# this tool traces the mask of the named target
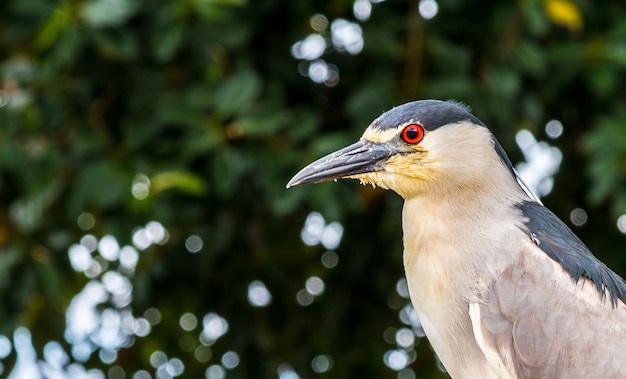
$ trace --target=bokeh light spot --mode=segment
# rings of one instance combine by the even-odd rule
[[[210,365],[205,372],[205,375],[206,379],[221,379],[225,378],[226,374],[225,370],[222,366],[218,365]]]
[[[314,296],[309,293],[306,289],[300,289],[296,295],[296,299],[299,304],[303,306],[307,306],[311,304],[314,300]]]
[[[0,359],[4,359],[11,353],[12,347],[11,343],[9,338],[4,335],[0,335]]]
[[[133,375],[133,379],[152,379],[152,378],[149,372],[145,370],[139,370]]]
[[[205,362],[209,361],[212,356],[212,351],[208,346],[200,345],[194,349],[194,356],[197,361],[202,363]]]
[[[63,348],[58,342],[54,341],[50,341],[44,346],[43,353],[44,359],[47,363],[59,368],[65,365],[69,362],[69,358]]]
[[[232,351],[227,351],[222,357],[221,362],[223,366],[227,369],[233,369],[237,367],[239,365],[240,361],[239,355],[236,352]]]
[[[397,371],[401,370],[405,368],[409,362],[409,358],[407,352],[401,349],[392,350],[388,351],[384,354],[384,361],[387,366],[392,369]]]
[[[191,331],[195,329],[197,327],[198,321],[195,315],[191,313],[185,313],[180,317],[179,322],[180,325],[183,330],[187,331]]]
[[[331,357],[327,355],[317,355],[319,356],[314,357],[311,363],[311,366],[313,370],[317,373],[324,373],[328,371],[332,368],[333,364],[333,361]]]
[[[150,246],[151,244],[150,238],[148,236],[145,229],[143,228],[137,228],[139,229],[135,230],[132,236],[132,241],[134,246],[139,250],[144,250]]]
[[[80,241],[80,244],[87,248],[89,252],[93,252],[97,249],[98,245],[98,241],[96,237],[95,236],[91,234],[87,234],[82,237]]]
[[[84,272],[85,276],[86,276],[91,279],[95,278],[98,276],[108,268],[107,264],[105,260],[100,256],[96,256],[93,260],[91,260],[89,267]]]
[[[203,319],[203,326],[204,328],[201,337],[205,337],[200,342],[211,344],[227,332],[229,327],[228,323],[226,320],[215,313],[212,312],[205,315]]]
[[[400,320],[405,324],[411,326],[416,336],[421,337],[425,336],[421,322],[418,317],[417,313],[410,303],[404,307],[400,310],[399,315]]]
[[[114,271],[108,271],[103,274],[101,281],[107,291],[114,296],[119,296],[130,295],[132,289],[132,285],[130,281],[125,277],[118,272]]]
[[[577,209],[572,210],[570,214],[570,220],[574,226],[581,226],[585,224],[587,222],[588,218],[587,213],[584,209],[580,208],[575,208]]]
[[[201,250],[203,246],[203,242],[201,238],[199,236],[195,235],[191,235],[186,239],[185,244],[186,249],[191,253],[197,253]]]
[[[306,280],[305,285],[306,291],[310,294],[314,296],[318,296],[322,294],[323,293],[325,289],[325,285],[322,279],[316,276],[312,276]]]
[[[398,346],[404,348],[408,348],[413,346],[415,341],[415,335],[412,330],[411,330],[407,328],[401,328],[396,332],[395,339]]]
[[[112,366],[108,371],[108,376],[107,374],[108,379],[125,379],[126,375],[125,371],[122,367],[118,366]]]
[[[295,371],[291,365],[284,363],[277,368],[277,372],[279,379],[300,379],[300,377]]]
[[[331,37],[333,44],[338,51],[345,51],[350,54],[355,55],[361,52],[364,46],[364,42],[362,34],[362,30],[359,24],[340,18],[338,18],[331,23]]]
[[[76,244],[69,247],[68,254],[70,261],[70,263],[73,269],[78,272],[83,272],[87,270],[91,266],[93,259],[88,249],[85,246]]]
[[[135,248],[130,246],[125,246],[120,250],[119,257],[119,262],[122,267],[128,270],[132,271],[135,269],[139,259],[139,254]]]
[[[328,77],[329,70],[328,65],[324,60],[319,59],[310,63],[307,75],[311,78],[311,80],[317,83],[323,83]]]
[[[558,120],[550,120],[546,125],[545,127],[545,131],[548,137],[552,139],[555,139],[561,136],[563,132],[564,128],[562,123]]]
[[[434,18],[437,14],[439,9],[438,4],[435,0],[420,0],[418,7],[419,12],[421,16],[425,19],[430,19]]]
[[[3,107],[8,104],[11,98],[11,96],[9,92],[3,89],[0,89],[0,108]]]
[[[150,179],[144,174],[139,173],[135,177],[131,189],[131,193],[136,199],[141,200],[147,198],[150,192]]]
[[[160,244],[164,243],[167,239],[167,231],[162,224],[156,221],[151,221],[146,224],[145,228],[146,236],[150,239],[151,243]]]
[[[400,278],[396,284],[396,292],[402,297],[407,299],[410,297],[407,283],[406,278]]]
[[[326,41],[321,35],[317,34],[311,34],[301,42],[299,46],[300,50],[299,54],[299,58],[307,60],[313,60],[317,59],[322,56],[326,48]]]
[[[617,223],[618,230],[622,233],[626,234],[626,214],[623,214],[618,218]]]
[[[322,265],[326,268],[333,268],[337,266],[339,259],[338,254],[333,251],[326,251],[321,257],[321,261]]]
[[[557,148],[552,146],[545,142],[538,142],[530,131],[526,130],[520,130],[515,137],[516,142],[520,148],[527,162],[521,162],[516,165],[517,172],[523,180],[525,185],[532,191],[540,197],[549,194],[552,189],[554,181],[552,177],[559,169],[562,159],[562,152]]]
[[[73,343],[71,353],[74,359],[80,362],[84,362],[88,360],[92,352],[92,348],[91,344],[85,341],[81,341],[83,342]]]
[[[263,282],[257,280],[250,283],[248,287],[248,302],[253,306],[258,307],[262,307],[266,306],[270,304],[272,299],[272,295],[271,294]]]
[[[325,227],[321,238],[321,242],[324,247],[329,250],[334,250],[339,246],[341,239],[343,235],[343,226],[338,222],[332,222]]]
[[[143,183],[134,183],[132,187],[132,193],[134,197],[140,200],[142,200],[148,197],[149,193],[149,187],[147,184]]]
[[[315,31],[320,32],[324,31],[328,26],[328,20],[325,15],[320,14],[316,14],[311,17],[310,22],[311,27],[312,27]]]
[[[151,325],[155,325],[159,323],[161,320],[161,312],[156,308],[148,308],[144,313],[144,317]]]
[[[134,321],[133,329],[133,333],[138,336],[140,337],[144,337],[148,335],[149,334],[151,330],[151,326],[149,322],[145,319],[139,318]]]
[[[182,361],[180,359],[176,358],[172,358],[166,363],[165,368],[166,372],[170,375],[174,377],[176,376],[180,376],[184,371],[184,365]]]
[[[320,213],[316,212],[311,212],[307,217],[303,228],[301,232],[301,238],[304,243],[309,246],[313,246],[318,244],[321,240],[322,236],[325,226],[325,221],[323,217]]]
[[[334,250],[339,246],[343,233],[343,226],[338,222],[332,222],[327,225],[325,220],[322,215],[316,212],[313,212],[308,215],[301,233],[302,241],[309,246],[313,246],[321,243],[327,250]]]
[[[98,354],[99,358],[102,362],[106,364],[110,364],[114,363],[117,359],[117,351],[112,349],[101,349]]]
[[[95,218],[92,214],[87,212],[83,212],[78,216],[77,221],[78,226],[83,230],[88,230],[94,227],[95,225]]]
[[[397,332],[397,328],[393,327],[387,327],[383,333],[383,338],[388,344],[392,344],[395,343],[395,337]]]
[[[372,11],[372,6],[370,0],[356,0],[353,5],[353,13],[356,19],[360,21],[365,21],[369,19]]]

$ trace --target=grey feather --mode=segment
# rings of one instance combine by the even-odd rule
[[[529,201],[517,205],[527,220],[525,224],[532,239],[548,256],[560,264],[576,283],[581,278],[586,278],[592,281],[602,297],[608,292],[614,307],[619,299],[626,303],[626,284],[622,278],[597,259],[578,237],[553,213],[545,207],[535,202]]]
[[[381,130],[393,129],[408,122],[415,122],[419,123],[427,130],[434,130],[443,126],[469,120],[473,123],[478,125],[485,126],[482,122],[469,112],[469,108],[456,102],[435,100],[423,100],[406,103],[396,107],[386,112],[372,122],[373,126]]]
[[[626,311],[622,303],[617,310],[600,305],[599,301],[586,301],[562,296],[566,285],[546,285],[553,272],[552,266],[538,259],[538,255],[521,252],[519,260],[505,269],[497,279],[491,282],[480,305],[480,318],[472,321],[480,325],[480,332],[486,348],[494,352],[510,365],[513,376],[517,378],[624,378],[626,374],[626,355],[620,352],[626,341]]]

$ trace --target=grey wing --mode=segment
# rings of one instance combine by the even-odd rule
[[[575,283],[563,268],[532,243],[528,243],[516,262],[507,267],[482,290],[481,299],[470,305],[470,316],[476,341],[487,358],[497,370],[499,377],[537,378],[626,378],[626,306],[620,299],[615,306],[601,296],[592,282],[584,277]]]
[[[560,265],[570,276],[575,282],[582,278],[590,279],[602,296],[608,294],[613,305],[617,305],[619,299],[626,303],[626,282],[595,257],[580,239],[551,211],[539,203],[530,201],[518,204],[519,211],[526,220],[523,230],[544,253]]]

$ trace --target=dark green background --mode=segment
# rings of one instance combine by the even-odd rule
[[[397,346],[383,339],[386,328],[404,328],[397,311],[408,302],[396,293],[396,283],[402,276],[400,198],[392,193],[363,187],[354,182],[329,183],[285,190],[286,181],[301,167],[324,154],[355,141],[371,120],[397,103],[424,98],[463,100],[493,130],[515,163],[524,160],[513,139],[518,129],[530,129],[539,140],[547,140],[543,126],[553,118],[564,124],[564,135],[551,143],[562,150],[564,158],[552,192],[543,202],[568,223],[571,210],[585,208],[589,222],[573,229],[603,261],[622,275],[626,274],[625,237],[617,230],[616,219],[626,211],[626,11],[621,1],[524,0],[513,2],[440,1],[438,14],[431,20],[420,19],[417,0],[374,3],[370,20],[356,21],[352,1],[139,0],[101,1],[0,0],[0,87],[12,98],[0,111],[0,333],[10,337],[17,326],[29,327],[40,359],[46,341],[60,341],[68,353],[72,347],[63,339],[66,307],[89,279],[71,268],[66,250],[86,233],[115,236],[121,245],[130,244],[134,229],[156,219],[169,231],[169,242],[143,250],[134,276],[132,312],[139,317],[151,306],[160,310],[162,318],[149,335],[120,350],[116,364],[103,364],[95,352],[84,367],[107,370],[119,364],[130,378],[137,369],[150,369],[149,356],[158,349],[185,362],[185,378],[198,378],[228,350],[238,352],[241,362],[227,378],[277,377],[278,365],[289,363],[302,378],[394,378],[399,375],[384,364],[383,354]],[[331,22],[341,17],[362,26],[364,49],[355,56],[329,47],[322,59],[337,66],[341,78],[335,87],[315,83],[298,72],[300,61],[291,55],[291,45],[315,32],[309,22],[314,14],[323,14]],[[199,318],[212,311],[227,319],[230,330],[211,347],[212,359],[199,363],[191,352],[182,350],[178,341],[187,334],[197,338],[200,328],[188,333],[179,327],[179,316],[190,311]],[[323,246],[306,247],[299,236],[307,215],[314,210],[344,226],[337,267],[327,270],[320,262]],[[425,339],[416,344],[417,358],[410,366],[418,378],[442,377]],[[312,274],[323,279],[327,290],[308,307],[297,304],[296,294]],[[248,284],[261,279],[273,295],[270,306],[255,309],[247,301]],[[149,196],[141,201],[132,196],[131,187],[138,173],[152,180]],[[325,374],[314,374],[310,361],[319,354],[330,355],[334,366]],[[184,248],[189,235],[201,236],[205,247],[193,255]],[[87,232],[78,227],[77,219],[84,211],[94,216],[96,225]],[[3,361],[6,376],[15,363],[14,352]]]

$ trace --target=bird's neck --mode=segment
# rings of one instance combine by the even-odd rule
[[[526,196],[521,190],[514,191],[486,186],[480,191],[464,191],[460,189],[455,195],[417,196],[406,200],[403,211],[404,245],[404,264],[412,302],[422,322],[427,335],[444,364],[446,357],[454,356],[454,349],[462,351],[469,360],[480,355],[476,345],[467,343],[473,340],[468,312],[469,297],[476,293],[477,282],[497,269],[509,256],[488,246],[508,246],[512,237],[521,232],[515,222],[515,203]]]
[[[406,270],[417,270],[433,282],[438,282],[445,286],[454,287],[460,280],[445,280],[446,276],[453,275],[457,276],[472,272],[477,266],[499,254],[488,250],[486,241],[504,241],[519,230],[516,204],[529,199],[512,176],[499,182],[487,183],[481,186],[459,187],[454,190],[440,191],[435,194],[426,193],[406,199],[403,210],[404,260]]]

